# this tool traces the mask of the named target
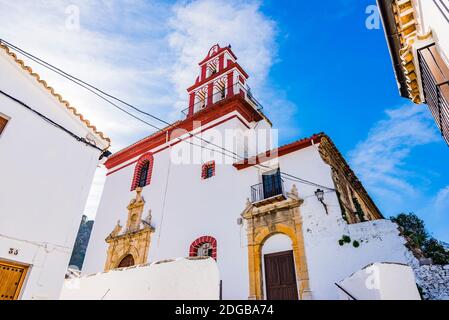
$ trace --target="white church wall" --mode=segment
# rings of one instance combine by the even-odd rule
[[[284,179],[285,190],[289,191],[294,182],[297,186],[299,195],[304,201],[300,208],[300,212],[303,223],[303,231],[310,284],[313,299],[338,299],[336,283],[356,271],[371,263],[378,262],[386,262],[407,263],[410,254],[404,245],[405,241],[399,234],[397,225],[388,220],[379,220],[349,225],[343,220],[339,203],[335,191],[326,191],[324,201],[328,208],[327,215],[323,205],[316,199],[315,192],[318,186],[309,186]],[[327,187],[334,188],[330,167],[322,161],[317,149],[319,145],[315,145],[279,158],[281,171],[287,172],[307,180],[312,181]],[[351,237],[351,243],[340,246],[338,242],[344,234]],[[357,249],[352,245],[353,240],[357,240],[360,245]]]
[[[156,230],[152,237],[149,255],[150,261],[184,256],[188,255],[190,243],[202,236],[211,236],[218,240],[217,261],[223,283],[223,299],[248,299],[248,272],[246,238],[246,230],[244,226],[238,226],[236,221],[245,206],[246,199],[250,197],[250,187],[260,182],[260,174],[267,170],[253,167],[238,171],[231,165],[217,165],[216,174],[212,179],[202,180],[200,176],[201,165],[181,166],[173,165],[168,168],[168,153],[164,151],[155,155],[152,183],[142,191],[146,201],[145,210],[152,210],[154,226]],[[299,183],[284,179],[285,190],[290,191],[294,183],[297,185],[299,195],[304,201],[300,208],[312,296],[316,299],[338,299],[338,293],[335,283],[370,263],[377,262],[406,262],[406,251],[396,225],[386,220],[381,220],[352,225],[347,225],[342,218],[338,200],[335,192],[326,192],[324,201],[328,208],[328,213],[316,198],[315,192],[318,187]],[[126,206],[134,194],[129,192],[134,166],[130,166],[109,176],[106,185],[85,264],[84,274],[101,271],[106,257],[106,246],[104,239],[111,231],[119,218],[124,222],[126,218]],[[281,170],[330,188],[334,187],[329,166],[323,162],[318,151],[318,144],[278,158]],[[340,246],[338,241],[345,234],[360,242],[360,247],[354,248],[352,244]],[[164,195],[165,187],[167,182],[166,175],[170,170],[168,193]]]
[[[246,200],[250,195],[250,186],[258,183],[256,171],[252,170],[237,171],[231,164],[220,164],[217,159],[215,176],[204,181],[201,177],[201,163],[195,164],[169,165],[169,154],[168,149],[154,155],[154,166],[151,184],[143,189],[142,194],[146,202],[144,216],[152,209],[152,224],[155,228],[155,232],[152,236],[149,254],[149,261],[188,256],[191,243],[201,236],[211,236],[217,239],[218,265],[223,282],[223,298],[247,299],[248,295],[248,276],[246,240],[246,231],[236,223],[245,207]],[[127,212],[126,207],[135,194],[130,189],[134,168],[134,164],[108,176],[89,245],[83,270],[83,275],[102,271],[106,260],[107,245],[104,240],[113,229],[118,219],[125,223]],[[224,133],[224,129],[235,128],[241,129],[246,128],[235,118],[214,128]],[[185,147],[186,143],[180,143],[173,147],[173,153]],[[205,132],[204,139],[211,139]],[[211,160],[206,155],[204,162]],[[198,140],[194,139],[195,144]]]
[[[0,94],[0,113],[7,115],[10,119],[7,126],[0,137],[0,259],[24,264],[30,266],[27,278],[23,286],[21,299],[49,299],[58,297],[89,191],[98,160],[100,152],[77,141],[65,133],[46,122],[20,105]],[[73,118],[66,109],[37,82],[1,51],[0,56],[0,86],[4,92],[26,103],[33,108],[80,136],[86,136],[87,132],[79,121]],[[18,255],[8,254],[10,248],[18,249]]]
[[[61,294],[60,300],[218,300],[220,290],[219,271],[213,258],[197,260],[177,259],[176,261],[160,262],[101,273],[79,278],[67,279]]]

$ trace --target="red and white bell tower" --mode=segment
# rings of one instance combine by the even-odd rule
[[[189,96],[189,102],[188,117],[205,108],[212,105],[217,102],[226,98],[239,94],[246,96],[248,92],[246,88],[246,82],[249,76],[237,62],[237,58],[229,46],[222,48],[217,44],[209,50],[208,54],[199,64],[201,71],[194,84],[187,89]]]

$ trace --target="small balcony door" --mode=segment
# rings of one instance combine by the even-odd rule
[[[263,191],[264,197],[265,199],[270,198],[274,196],[279,195],[283,193],[282,187],[282,183],[280,169],[277,169],[277,170],[269,172],[270,173],[263,174],[262,178],[263,186]]]

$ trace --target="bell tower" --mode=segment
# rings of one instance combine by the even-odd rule
[[[193,85],[187,89],[189,97],[189,105],[187,117],[191,116],[197,112],[226,98],[239,94],[245,97],[248,93],[246,82],[249,76],[237,62],[237,58],[231,49],[230,45],[222,48],[217,44],[211,47],[206,57],[199,63],[200,69],[200,74]]]

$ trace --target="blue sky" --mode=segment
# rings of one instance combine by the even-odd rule
[[[416,106],[399,96],[384,35],[382,29],[368,30],[365,25],[367,6],[375,4],[375,0],[277,1],[198,0],[194,1],[98,1],[34,0],[15,2],[0,0],[0,36],[61,67],[165,119],[178,120],[187,100],[185,89],[196,79],[197,63],[214,43],[231,44],[241,63],[250,75],[250,84],[256,97],[263,102],[265,111],[279,129],[282,144],[321,131],[329,134],[355,171],[386,217],[402,212],[413,211],[424,219],[428,228],[437,238],[449,242],[449,169],[449,149],[440,137],[425,105]],[[67,82],[29,62],[36,70],[101,129],[110,135],[117,150],[149,134],[149,129],[121,114]],[[99,170],[85,214],[93,218],[104,181],[104,171]],[[79,26],[74,28],[66,24],[74,9],[79,13]]]

